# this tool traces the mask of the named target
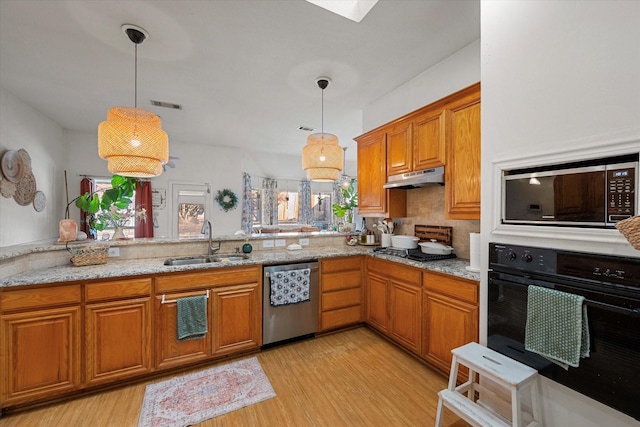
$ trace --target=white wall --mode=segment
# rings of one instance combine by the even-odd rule
[[[47,200],[44,211],[37,213],[31,204],[27,206],[19,206],[13,198],[0,197],[0,248],[33,241],[50,240],[58,236],[58,223],[64,214],[63,188],[59,185],[63,180],[63,174],[65,159],[65,142],[62,128],[45,116],[3,88],[0,88],[0,156],[7,150],[25,149],[31,157],[32,170],[36,181],[36,189],[44,192]]]
[[[531,164],[640,151],[640,1],[590,1],[586,2],[552,1],[539,2],[533,1],[503,2],[483,1],[481,11],[482,27],[482,247],[487,248],[489,241],[496,241],[639,256],[614,229],[598,232],[570,231],[559,233],[537,229],[537,237],[514,228],[499,227],[499,168],[507,164]],[[639,425],[637,421],[543,378],[542,389],[546,426],[568,426]],[[481,339],[486,342],[486,272],[481,280]],[[488,255],[484,249],[482,265],[487,265]]]
[[[470,85],[480,81],[480,41],[477,40],[434,66],[426,70],[413,79],[367,106],[363,112],[363,131],[366,132],[440,99]]]
[[[32,206],[20,206],[11,198],[0,197],[0,248],[9,246],[58,239],[58,221],[64,217],[66,204],[64,174],[66,169],[70,202],[79,195],[81,175],[110,177],[107,167],[107,162],[99,158],[97,152],[97,133],[91,133],[65,130],[30,106],[4,89],[0,88],[0,156],[5,150],[25,148],[32,157],[32,166],[37,183],[37,189],[43,191],[47,198],[47,206],[43,212],[37,213]],[[165,188],[169,197],[172,183],[182,183],[209,184],[214,198],[218,190],[228,188],[241,197],[243,172],[262,177],[272,177],[292,181],[305,179],[305,174],[301,167],[301,151],[305,141],[301,138],[300,151],[286,155],[242,150],[231,147],[221,147],[184,142],[170,135],[170,153],[180,158],[175,160],[176,168],[169,168],[160,176],[152,179],[153,188]],[[226,213],[214,203],[212,220],[215,234],[231,234],[240,229],[241,217],[240,207]],[[163,209],[157,209],[159,227],[155,231],[156,237],[171,236],[171,205]],[[347,174],[356,175],[355,161],[346,161]],[[70,210],[71,217],[79,222],[79,210],[71,203]],[[355,149],[354,141],[341,141],[341,145]]]
[[[292,181],[305,179],[305,174],[301,166],[301,151],[287,155],[244,150],[231,147],[223,147],[189,143],[170,137],[170,154],[180,159],[173,160],[176,168],[167,168],[163,174],[151,180],[153,189],[166,189],[167,203],[165,209],[156,209],[159,227],[154,230],[155,237],[171,236],[171,186],[175,183],[209,184],[214,198],[219,190],[230,189],[240,198],[242,194],[242,173],[247,172],[254,176],[280,178],[284,186],[285,178]],[[69,152],[68,177],[71,200],[78,196],[81,175],[110,176],[107,170],[107,162],[97,156],[97,135],[90,133],[66,131]],[[212,221],[215,235],[229,235],[240,229],[241,221],[241,206],[225,213],[214,201],[212,212]],[[355,163],[348,161],[346,171],[355,173]],[[72,205],[72,218],[79,220],[79,211]],[[254,186],[260,185],[261,181],[253,181]],[[304,143],[301,139],[301,150]]]

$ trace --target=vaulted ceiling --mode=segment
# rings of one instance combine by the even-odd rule
[[[359,24],[302,0],[228,0],[190,1],[140,0],[136,1],[86,0],[0,0],[0,85],[67,129],[94,132],[112,105],[134,105],[134,45],[120,28],[124,23],[143,27],[150,35],[138,48],[137,105],[161,115],[173,152],[180,144],[191,143],[231,146],[278,153],[299,153],[309,133],[296,128],[303,126],[321,129],[321,91],[315,83],[317,76],[329,76],[333,81],[324,92],[324,130],[336,134],[344,145],[354,144],[352,138],[362,133],[362,111],[364,107],[480,37],[480,0],[380,0]],[[179,104],[181,111],[149,105],[150,100]],[[355,158],[354,149],[346,157]]]

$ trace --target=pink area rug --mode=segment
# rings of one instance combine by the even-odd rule
[[[253,357],[235,362],[153,384],[147,386],[137,427],[147,427],[168,426],[175,427],[192,425],[217,416],[275,397],[275,393],[257,358]]]

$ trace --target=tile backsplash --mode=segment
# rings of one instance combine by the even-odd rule
[[[414,228],[416,224],[431,225],[449,226],[453,227],[452,238],[452,245],[458,258],[466,259],[470,259],[469,233],[480,231],[480,221],[476,220],[449,220],[445,219],[445,191],[444,186],[438,185],[432,185],[421,188],[407,190],[407,217],[393,219],[399,225],[394,234],[414,235]],[[367,222],[368,225],[375,223],[377,219],[369,218]]]

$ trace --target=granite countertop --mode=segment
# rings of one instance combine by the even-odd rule
[[[469,260],[453,259],[424,262],[415,261],[388,255],[375,254],[371,248],[359,246],[344,246],[340,247],[329,247],[313,248],[294,251],[285,250],[257,251],[251,253],[249,259],[238,261],[231,261],[203,264],[195,264],[179,266],[164,266],[166,257],[116,261],[110,259],[106,264],[77,267],[69,265],[33,270],[3,278],[0,282],[0,288],[29,285],[49,284],[73,281],[91,280],[142,275],[153,275],[165,273],[195,271],[232,266],[290,263],[300,261],[345,256],[367,254],[376,257],[412,266],[468,279],[480,281],[480,274],[466,270]]]

